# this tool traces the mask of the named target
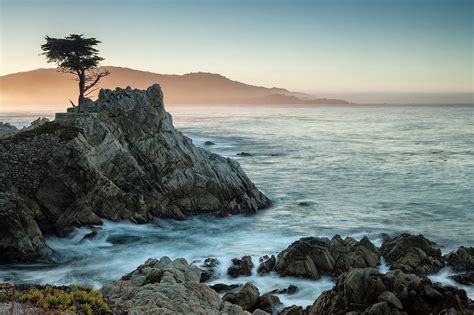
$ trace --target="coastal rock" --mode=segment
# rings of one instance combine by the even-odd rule
[[[273,270],[274,267],[276,263],[276,259],[274,255],[270,255],[272,256],[270,257],[266,255],[266,256],[260,258],[260,263],[257,269],[257,271],[259,274],[263,274],[268,273]]]
[[[223,296],[222,300],[241,306],[243,310],[247,311],[251,311],[255,310],[259,297],[259,289],[252,284],[248,282],[236,293],[228,293]]]
[[[467,272],[459,274],[454,275],[450,277],[452,279],[458,283],[465,285],[474,285],[474,271],[469,271],[471,272]]]
[[[448,266],[450,266],[453,270],[458,271],[467,271],[474,272],[474,247],[468,247],[460,246],[459,248],[451,252],[444,256],[445,259]]]
[[[245,256],[240,259],[236,258],[232,259],[232,264],[228,269],[228,273],[231,277],[235,278],[241,276],[250,276],[252,272],[254,265],[252,261],[250,256]]]
[[[31,261],[37,258],[45,244],[43,236],[39,228],[34,219],[34,210],[30,209],[26,200],[18,197],[13,193],[4,192],[0,192],[0,261]]]
[[[256,308],[262,310],[271,314],[275,311],[277,306],[281,305],[281,301],[280,300],[277,296],[270,293],[267,293],[260,296],[257,301]]]
[[[245,152],[244,152],[237,153],[237,157],[238,156],[248,157],[253,156],[252,154]]]
[[[205,141],[204,144],[206,146],[210,146],[215,145],[215,143],[211,141]]]
[[[242,285],[236,284],[231,284],[229,285],[221,283],[217,283],[217,284],[212,285],[209,287],[219,293],[231,291],[236,289],[240,287]]]
[[[127,219],[137,223],[149,222],[155,217],[182,219],[192,215],[214,212],[230,214],[253,213],[270,205],[270,200],[258,190],[245,174],[237,162],[229,158],[225,158],[193,145],[191,140],[173,127],[171,115],[164,110],[162,89],[156,84],[145,90],[121,89],[100,91],[98,100],[94,102],[88,100],[85,111],[80,113],[71,108],[67,113],[57,114],[54,122],[47,122],[36,128],[20,132],[8,138],[4,138],[0,144],[0,163],[3,169],[0,175],[0,190],[5,191],[15,191],[17,197],[28,196],[39,210],[32,219],[44,234],[67,235],[74,227],[101,224],[101,218],[115,221]]]
[[[388,239],[384,241],[380,249],[383,256],[390,265],[390,270],[399,269],[407,273],[414,273],[420,275],[425,275],[439,271],[444,265],[444,260],[439,249],[435,243],[427,239],[422,235],[412,235],[404,233],[392,239]]]
[[[199,283],[200,275],[199,268],[188,264],[184,259],[177,259],[173,261],[167,257],[163,257],[159,260],[150,259],[122,279],[102,287],[102,293],[109,303],[114,313],[143,314],[219,314],[222,302],[218,294],[208,287]]]
[[[307,315],[307,310],[302,308],[301,306],[292,305],[283,309],[279,314],[280,315]]]
[[[220,263],[218,259],[214,258],[206,258],[201,266],[205,269],[201,269],[201,277],[200,282],[205,282],[209,280],[214,277],[215,271],[215,267],[217,267]]]
[[[437,314],[454,311],[459,313],[453,314],[468,314],[474,310],[464,290],[462,290],[432,282],[426,278],[421,278],[412,274],[406,274],[400,270],[392,271],[386,274],[381,274],[374,268],[355,268],[337,278],[334,288],[321,294],[309,310],[309,314],[346,314],[354,312],[350,314],[418,314],[422,315]]]
[[[312,237],[302,238],[292,244],[278,255],[277,263],[274,269],[282,276],[292,276],[313,279],[320,279],[322,275],[336,276],[352,268],[376,267],[379,264],[380,254],[377,248],[365,236],[361,241],[357,241],[349,237],[343,240],[338,234],[331,239]]]
[[[278,294],[286,294],[290,295],[296,293],[298,289],[298,287],[294,285],[289,285],[287,288],[283,289],[276,289],[269,292],[269,293]]]
[[[23,128],[22,131],[25,130],[30,130],[41,126],[51,121],[48,118],[44,117],[40,117],[35,120],[31,122],[30,126],[26,127]]]
[[[0,139],[6,137],[10,136],[18,132],[19,130],[14,126],[8,123],[6,123],[0,122]]]

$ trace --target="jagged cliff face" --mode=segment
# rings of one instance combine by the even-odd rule
[[[182,219],[189,215],[213,212],[228,214],[254,213],[270,204],[270,200],[259,191],[242,170],[237,162],[194,146],[191,140],[173,127],[171,115],[164,110],[163,94],[159,85],[153,85],[145,91],[128,89],[102,90],[97,101],[88,103],[84,113],[73,111],[57,115],[55,122],[46,124],[25,135],[21,133],[2,141],[0,162],[6,166],[0,181],[0,188],[15,192],[17,212],[26,217],[18,222],[34,221],[41,231],[60,235],[67,234],[73,227],[100,223],[101,218],[116,220],[129,219],[137,223],[149,222],[153,217],[164,217]],[[18,238],[0,230],[0,257],[6,251],[2,249],[18,246]],[[16,255],[19,260],[36,256],[43,243],[38,235],[26,237],[35,240],[24,255]],[[9,156],[9,152],[23,151],[22,155]],[[31,171],[23,175],[24,165]],[[0,216],[6,212],[0,204]],[[9,194],[9,207],[11,213],[12,202]],[[41,179],[29,182],[28,177]],[[41,160],[31,162],[36,156]]]

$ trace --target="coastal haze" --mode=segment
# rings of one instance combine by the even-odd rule
[[[18,290],[2,282],[24,285],[89,286],[105,297],[114,314],[120,311],[221,314],[225,307],[234,307],[232,315],[263,308],[270,314],[314,315],[353,312],[373,314],[471,314],[474,310],[474,127],[473,2],[468,0],[320,1],[176,1],[49,1],[0,0],[0,219],[0,314],[11,306],[2,299],[3,290]],[[96,71],[108,72],[80,108],[78,104],[78,75],[63,73],[39,54],[46,35],[61,38],[71,33],[97,38],[99,55],[104,57]],[[256,286],[251,307],[237,297],[253,291]],[[87,12],[87,23],[70,17],[72,12]],[[217,291],[222,284],[238,286]]]

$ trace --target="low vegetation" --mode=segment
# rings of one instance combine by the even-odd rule
[[[25,289],[11,287],[8,289],[0,291],[0,303],[8,303],[14,301],[19,303],[28,304],[42,309],[47,312],[54,311],[62,311],[67,313],[88,314],[111,314],[110,309],[102,294],[89,287],[81,285],[72,285],[67,287],[39,286],[35,286]]]

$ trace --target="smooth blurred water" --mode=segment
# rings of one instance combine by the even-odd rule
[[[173,115],[175,125],[201,147],[206,140],[217,144],[205,147],[214,152],[237,159],[249,176],[274,202],[274,206],[253,216],[237,216],[219,219],[209,216],[196,217],[186,221],[161,220],[146,225],[106,222],[95,240],[79,242],[88,229],[80,229],[66,239],[49,238],[47,243],[56,253],[42,264],[2,266],[0,270],[0,279],[6,279],[15,273],[20,280],[64,284],[76,282],[90,283],[97,287],[132,270],[148,258],[167,255],[173,258],[183,257],[198,264],[207,256],[221,259],[221,278],[215,282],[231,282],[224,273],[232,258],[251,254],[256,264],[260,255],[277,253],[302,236],[332,236],[337,233],[358,238],[366,235],[379,245],[382,233],[394,234],[402,232],[421,233],[440,244],[444,253],[460,245],[474,246],[474,106],[352,106],[321,106],[305,107],[265,106],[254,107],[204,106],[178,106],[167,108]],[[272,274],[264,277],[236,278],[237,282],[254,281],[262,292],[295,284],[302,288],[295,296],[280,296],[286,304],[308,305],[323,291],[331,287],[331,280],[309,281],[278,277]],[[27,124],[38,116],[0,117],[0,121],[9,121],[19,126]],[[443,271],[433,279],[446,279],[447,271]],[[250,153],[251,157],[240,157],[235,155],[242,151]],[[473,289],[466,288],[472,298]]]

